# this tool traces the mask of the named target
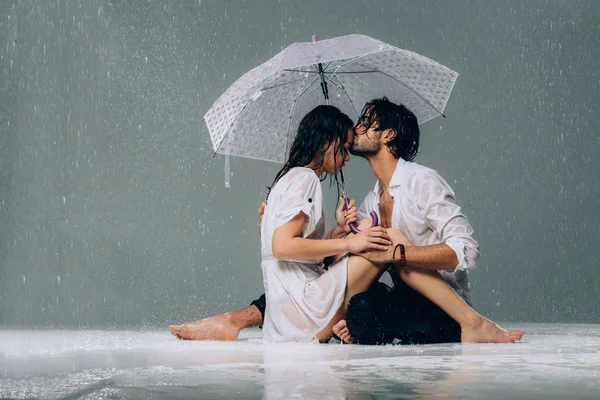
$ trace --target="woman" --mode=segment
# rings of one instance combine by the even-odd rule
[[[349,159],[348,151],[353,141],[353,121],[334,106],[317,106],[302,119],[287,162],[277,175],[270,189],[261,229],[262,259],[263,278],[268,304],[263,326],[264,336],[267,340],[284,341],[308,341],[314,339],[327,340],[331,337],[333,325],[343,317],[349,300],[352,295],[365,291],[381,273],[381,268],[361,257],[340,257],[347,253],[357,254],[366,250],[386,250],[392,242],[385,229],[378,227],[364,229],[361,233],[338,239],[332,239],[335,235],[328,231],[324,211],[320,176],[331,175],[338,183],[338,174],[343,166]],[[337,256],[341,259],[326,270],[323,263],[324,259],[330,256]],[[339,225],[346,225],[342,217]],[[342,230],[337,226],[334,231]]]

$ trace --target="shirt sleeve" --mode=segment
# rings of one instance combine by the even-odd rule
[[[461,208],[457,205],[454,192],[445,180],[433,170],[429,170],[419,177],[418,182],[413,186],[416,191],[415,196],[418,204],[428,225],[438,236],[440,240],[455,251],[458,261],[455,271],[476,268],[479,258],[479,246],[475,238],[472,227],[468,220],[461,212]]]
[[[303,229],[303,237],[307,237],[314,231],[316,226],[322,215],[322,191],[319,179],[315,174],[310,171],[302,171],[301,173],[295,172],[294,176],[290,176],[286,184],[286,187],[280,199],[275,217],[276,218],[275,229],[287,223],[302,211],[308,217]]]

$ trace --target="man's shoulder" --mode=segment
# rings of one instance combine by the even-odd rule
[[[416,162],[412,161],[413,162],[408,162],[406,163],[407,171],[410,171],[414,173],[421,172],[425,172],[438,174],[437,171],[432,168]]]
[[[424,185],[431,187],[431,186],[442,187],[449,191],[453,190],[445,179],[434,169],[414,162],[408,162],[403,169],[402,177],[401,178],[402,182],[400,186],[403,186],[405,191],[409,194],[423,193],[423,189]]]
[[[441,178],[441,175],[434,169],[415,162],[408,162],[405,164],[405,168],[403,168],[403,173],[405,180],[410,181],[417,177],[437,177]]]

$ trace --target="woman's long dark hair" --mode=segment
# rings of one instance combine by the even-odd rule
[[[324,147],[326,151],[333,144],[335,143],[334,156],[341,152],[348,137],[348,130],[352,128],[354,124],[349,117],[334,106],[328,105],[319,105],[303,117],[301,121],[296,135],[290,149],[289,156],[283,167],[277,174],[271,186],[267,186],[267,199],[271,189],[290,169],[297,167],[304,167],[311,163],[319,152],[324,154]],[[337,169],[334,178],[338,186],[338,193],[340,183],[338,179],[338,172],[343,184],[343,175]],[[336,144],[336,139],[339,139]]]

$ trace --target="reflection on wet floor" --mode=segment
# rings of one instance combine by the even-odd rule
[[[0,331],[0,397],[15,398],[123,399],[216,398],[283,399],[288,398],[333,399],[426,398],[433,397],[486,399],[511,398],[596,398],[600,391],[600,325],[583,325],[527,324],[525,342],[517,344],[444,345],[371,347],[333,344],[275,344],[262,342],[259,330],[245,332],[240,341],[231,343],[178,341],[166,332],[80,331]]]

